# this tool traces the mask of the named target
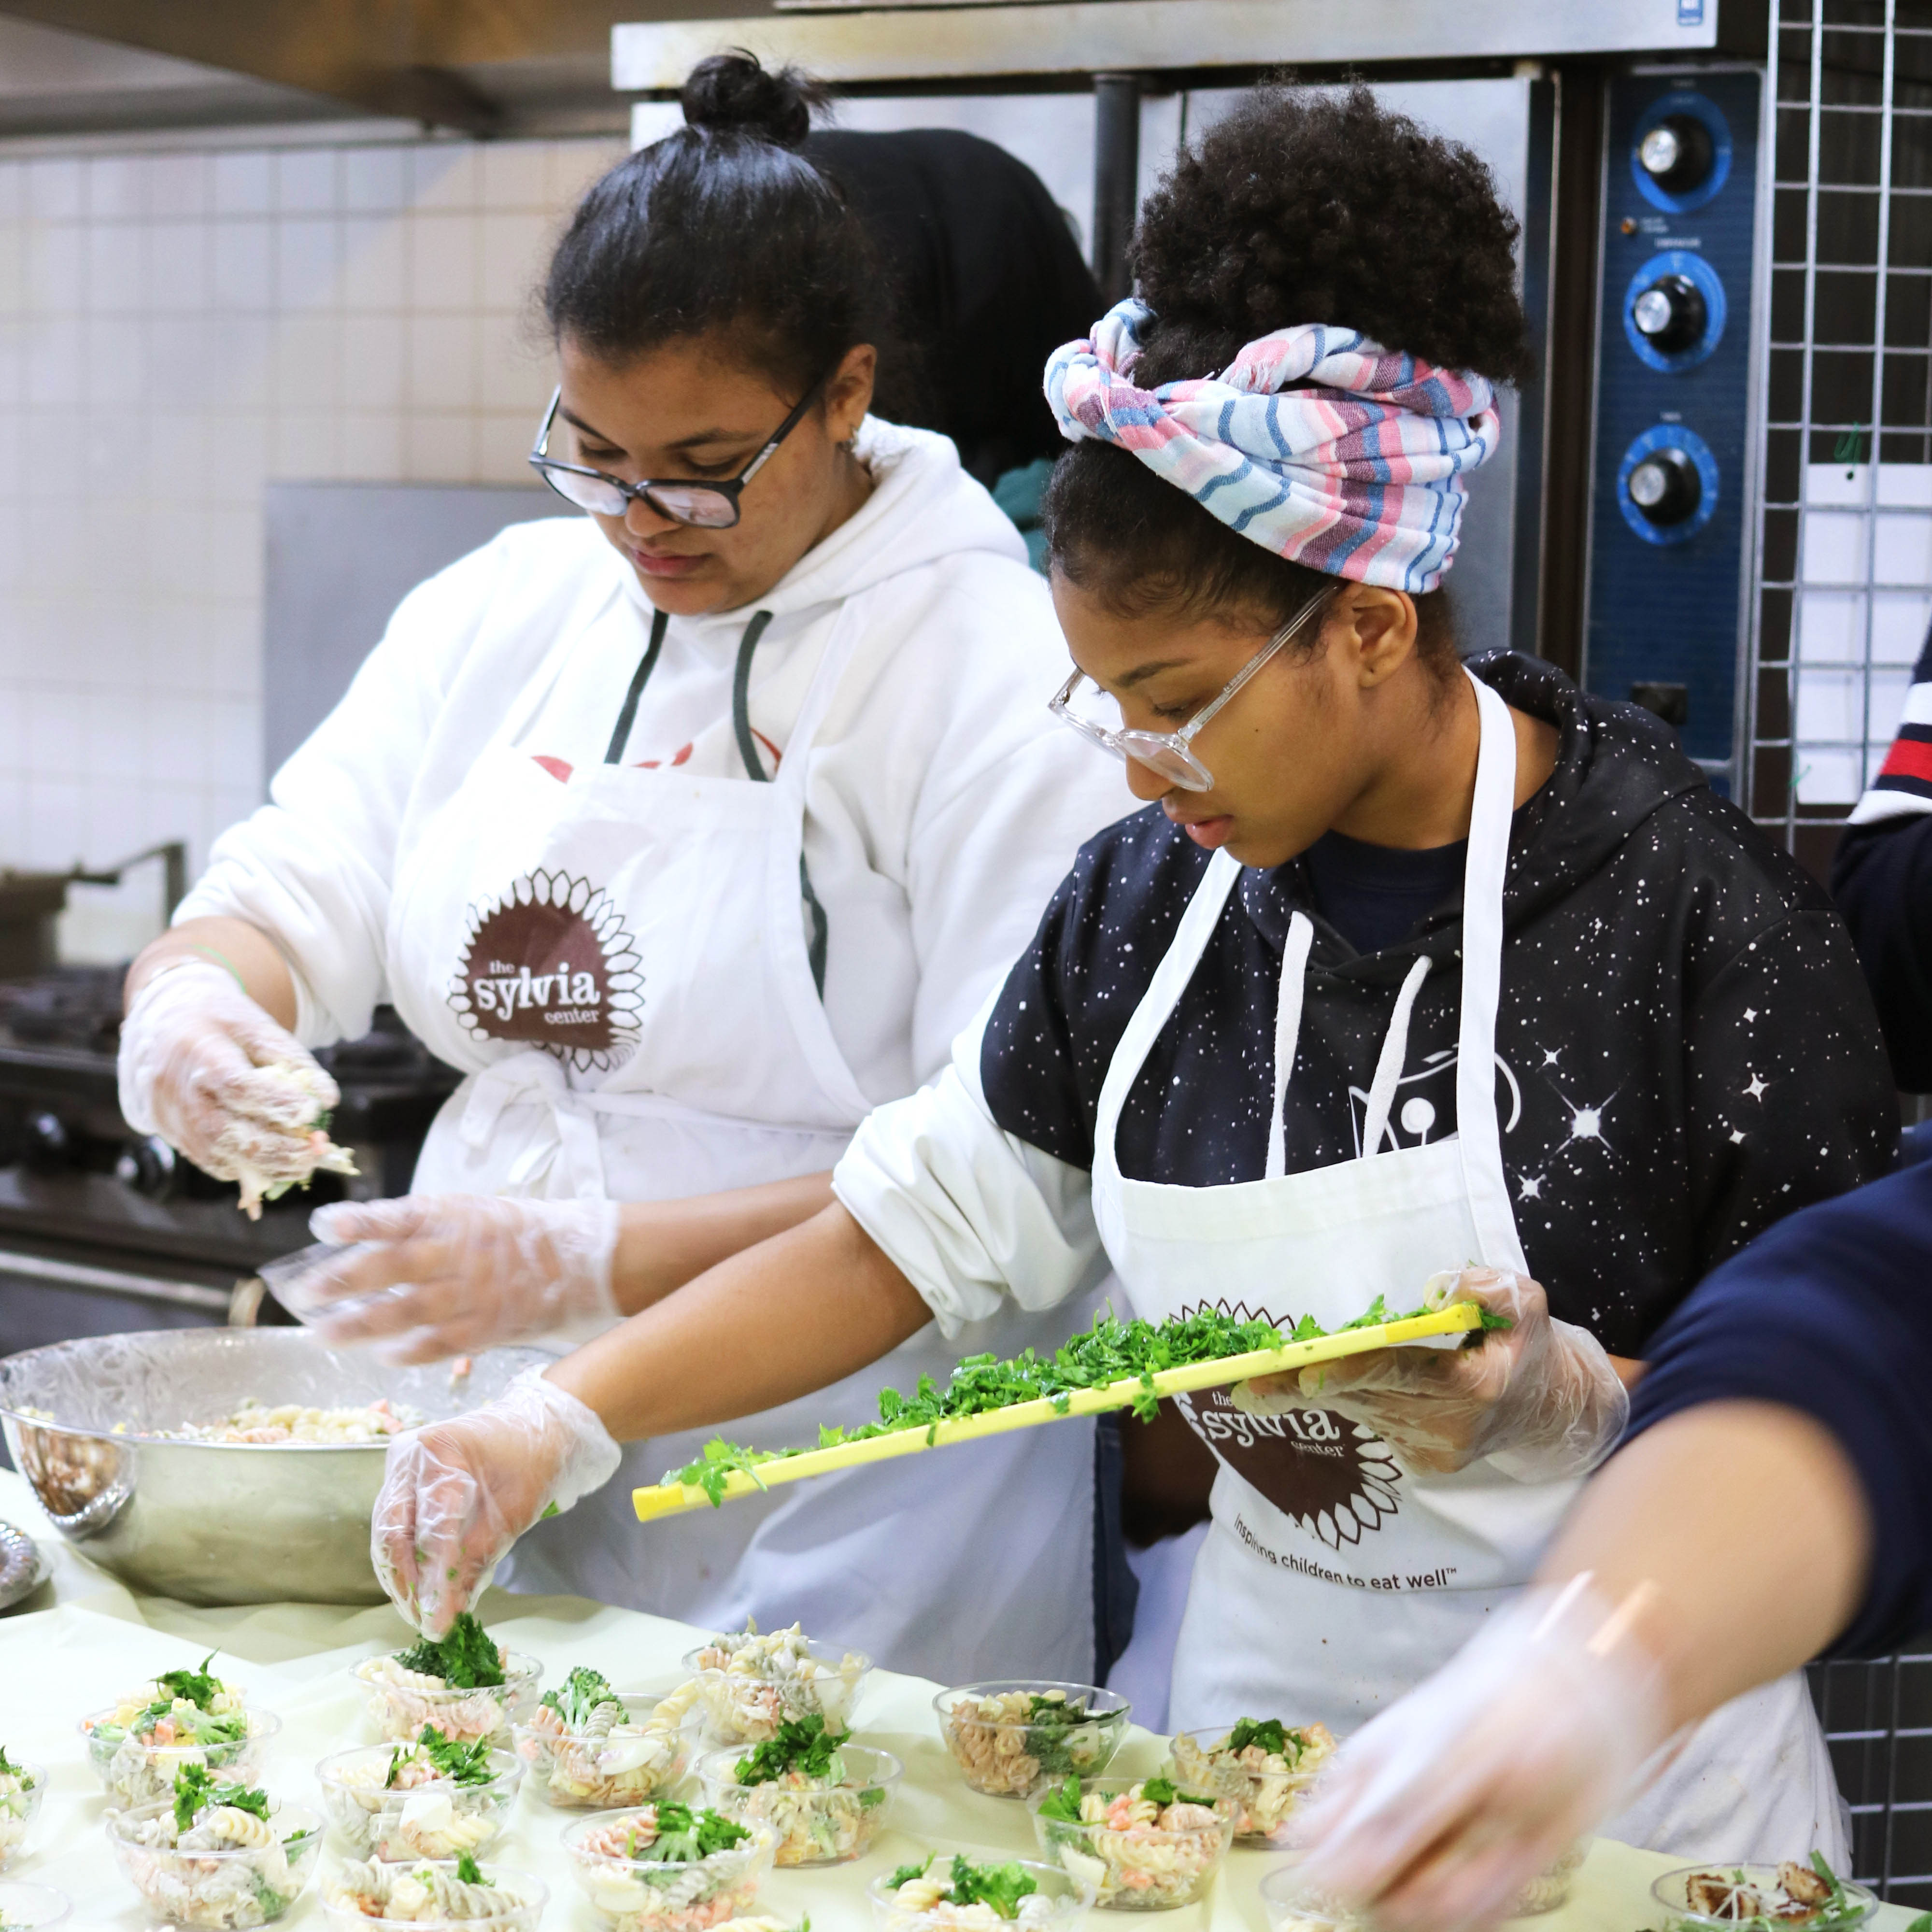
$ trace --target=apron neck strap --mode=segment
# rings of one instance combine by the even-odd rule
[[[1365,1108],[1360,1152],[1365,1157],[1380,1151],[1406,1055],[1409,1022],[1417,994],[1432,965],[1425,955],[1415,959],[1400,988],[1371,1084]]]
[[[736,740],[748,776],[754,782],[769,782],[751,727],[748,716],[748,687],[752,662],[757,645],[772,619],[772,611],[762,610],[754,614],[742,634],[734,666],[731,698],[732,720]]]
[[[604,759],[605,764],[617,764],[627,746],[641,695],[658,660],[668,629],[669,613],[658,609],[654,615],[647,647],[632,677],[619,715]]]
[[[1285,941],[1278,993],[1274,1048],[1274,1080],[1264,1172],[1267,1179],[1280,1178],[1285,1172],[1285,1099],[1297,1053],[1304,994],[1306,967],[1314,935],[1312,922],[1298,910],[1292,915]]]
[[[1503,895],[1516,792],[1516,736],[1509,709],[1498,694],[1466,670],[1478,697],[1480,729],[1480,750],[1466,866],[1462,918],[1462,980],[1456,1081],[1457,1129],[1466,1187],[1485,1263],[1527,1272],[1502,1161],[1496,1097],[1497,1065],[1496,1042],[1504,933]]]

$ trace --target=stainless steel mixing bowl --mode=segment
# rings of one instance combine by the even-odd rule
[[[272,1328],[172,1330],[92,1337],[45,1346],[0,1360],[0,1415],[9,1454],[65,1540],[134,1588],[201,1606],[289,1600],[362,1606],[384,1601],[369,1558],[370,1522],[385,1463],[382,1444],[233,1444],[158,1439],[160,1432],[220,1419],[251,1396],[267,1405],[358,1406],[383,1396],[439,1419],[490,1400],[522,1369],[547,1359],[536,1350],[496,1349],[476,1356],[471,1372],[453,1385],[449,1364],[387,1370],[364,1352],[331,1348],[304,1330]]]

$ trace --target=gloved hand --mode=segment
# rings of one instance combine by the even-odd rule
[[[1550,1318],[1544,1288],[1529,1278],[1484,1267],[1431,1277],[1425,1286],[1424,1304],[1433,1308],[1470,1300],[1510,1318],[1510,1328],[1482,1330],[1455,1348],[1394,1346],[1237,1385],[1230,1398],[1236,1408],[1264,1416],[1298,1408],[1330,1410],[1364,1424],[1388,1442],[1398,1460],[1413,1472],[1453,1472],[1485,1456],[1506,1474],[1527,1483],[1584,1474],[1614,1448],[1628,1418],[1629,1396],[1602,1346],[1584,1329]]]
[[[621,1453],[595,1412],[532,1369],[518,1376],[501,1396],[470,1413],[410,1431],[392,1439],[372,1520],[370,1553],[379,1582],[406,1619],[430,1638],[440,1638],[490,1583],[499,1562],[520,1535],[547,1513],[562,1512],[616,1474]]]
[[[277,1264],[270,1285],[293,1313],[334,1344],[388,1338],[381,1358],[396,1366],[426,1362],[548,1332],[580,1318],[618,1316],[611,1276],[620,1220],[618,1204],[605,1199],[529,1200],[449,1195],[325,1204],[310,1216],[311,1230],[326,1246]]]
[[[165,967],[142,987],[122,1024],[118,1066],[120,1106],[128,1124],[140,1133],[156,1133],[213,1178],[242,1183],[244,1207],[259,1200],[266,1185],[304,1182],[322,1164],[354,1172],[316,1124],[340,1099],[336,1084],[302,1045],[242,990],[230,974],[212,962],[190,959]]]
[[[1556,1862],[1574,1841],[1637,1796],[1667,1732],[1662,1670],[1637,1634],[1645,1586],[1615,1609],[1594,1592],[1587,1572],[1560,1590],[1534,1590],[1491,1619],[1450,1663],[1342,1744],[1304,1821],[1304,1840],[1314,1847],[1300,1869],[1307,1890],[1367,1913],[1384,1932],[1474,1932],[1504,1916],[1524,1886]]]

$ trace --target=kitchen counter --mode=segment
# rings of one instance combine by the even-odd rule
[[[215,1671],[284,1720],[262,1777],[271,1794],[314,1806],[314,1763],[332,1750],[372,1739],[350,1668],[363,1657],[403,1646],[411,1635],[394,1612],[290,1604],[211,1610],[135,1595],[59,1544],[16,1474],[0,1469],[0,1517],[33,1533],[55,1562],[52,1577],[22,1610],[0,1620],[0,1745],[46,1766],[50,1784],[29,1853],[4,1876],[58,1886],[75,1901],[74,1932],[142,1932],[152,1920],[112,1858],[100,1825],[106,1802],[85,1754],[76,1721],[156,1673],[220,1652]],[[854,1736],[896,1753],[908,1767],[890,1823],[866,1858],[833,1869],[772,1873],[758,1905],[795,1923],[808,1914],[818,1932],[871,1932],[867,1881],[932,1849],[1037,1857],[1029,1814],[1018,1801],[988,1798],[968,1790],[939,1738],[926,1680],[874,1670],[860,1692]],[[578,1663],[592,1664],[620,1686],[667,1686],[701,1634],[682,1624],[577,1598],[520,1597],[492,1591],[479,1608],[484,1622],[504,1645],[542,1659],[548,1687]],[[1627,1932],[1655,1923],[1648,1886],[1678,1860],[1599,1840],[1592,1847],[1568,1907],[1532,1923],[1541,1932]],[[578,1890],[557,1840],[580,1814],[550,1810],[525,1791],[490,1861],[538,1873],[551,1888],[544,1925],[553,1932],[596,1932],[596,1921]],[[1144,1921],[1171,1932],[1267,1932],[1257,1884],[1280,1855],[1236,1847],[1208,1901]],[[1110,1769],[1143,1775],[1161,1763],[1165,1742],[1136,1727]],[[320,1928],[322,1917],[313,1888],[282,1925]],[[1088,1932],[1129,1932],[1134,1915],[1096,1912]],[[1888,1906],[1875,1922],[1880,1932],[1903,1932],[1912,1915]]]

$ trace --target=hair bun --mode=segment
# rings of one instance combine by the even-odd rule
[[[752,52],[739,50],[707,58],[693,68],[680,92],[680,104],[687,125],[710,132],[736,131],[759,136],[784,148],[797,148],[809,131],[812,110],[829,98],[825,88],[793,65],[768,72]]]

